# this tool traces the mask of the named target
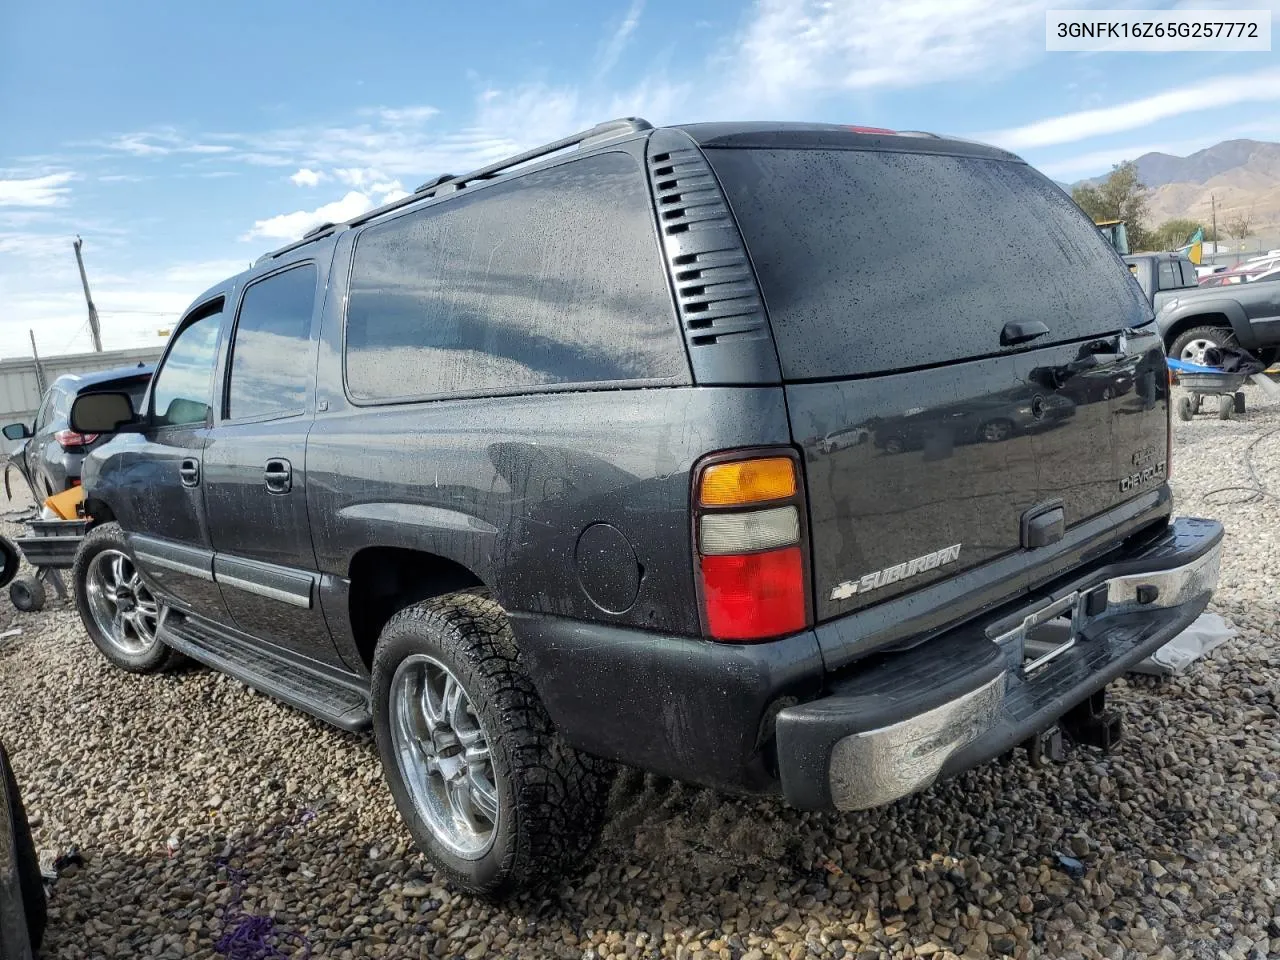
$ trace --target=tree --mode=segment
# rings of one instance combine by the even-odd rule
[[[1216,241],[1211,229],[1198,221],[1185,218],[1177,218],[1166,221],[1149,234],[1153,246],[1159,250],[1175,250],[1187,244],[1189,239],[1198,229],[1204,231],[1204,240],[1210,242]]]
[[[1136,165],[1129,160],[1113,167],[1111,174],[1099,185],[1088,184],[1072,188],[1072,198],[1095,222],[1107,220],[1125,220],[1131,249],[1136,250],[1147,248],[1153,243],[1145,224],[1148,213],[1147,187],[1141,182]]]
[[[1237,214],[1224,223],[1224,231],[1235,240],[1242,241],[1252,234],[1252,223],[1254,212],[1251,207],[1247,212]]]

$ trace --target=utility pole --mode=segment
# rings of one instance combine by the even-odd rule
[[[82,240],[78,234],[73,244],[76,256],[88,309],[89,323],[95,352],[103,352],[98,315],[91,297],[81,251],[82,245]]]
[[[1211,194],[1212,226],[1214,241],[1214,247],[1215,255],[1219,253],[1219,239],[1216,224],[1216,195]]]
[[[29,334],[33,353],[34,363],[39,393],[42,399],[47,388],[46,378],[39,357],[33,330],[29,330]]]

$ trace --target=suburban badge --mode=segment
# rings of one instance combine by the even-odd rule
[[[859,579],[841,582],[831,589],[830,599],[834,601],[845,600],[859,593],[865,593],[900,581],[953,562],[958,559],[962,545],[956,544],[917,558],[865,575]]]

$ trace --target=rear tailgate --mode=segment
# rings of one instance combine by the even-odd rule
[[[902,140],[902,149],[762,148],[706,149],[743,232],[766,302],[785,382],[793,439],[803,450],[811,524],[816,620],[831,619],[948,578],[1024,548],[1023,515],[1061,504],[1067,528],[1159,487],[1165,477],[1167,388],[1162,348],[1146,305],[1119,258],[1063,192],[1020,161],[942,154],[937,145],[886,137],[880,143]],[[1007,323],[1043,333],[1021,343],[1001,342]]]

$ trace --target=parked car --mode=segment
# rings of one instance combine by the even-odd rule
[[[1196,266],[1195,270],[1198,281],[1206,277],[1218,274],[1228,270],[1230,268],[1225,264],[1203,264],[1205,265]]]
[[[1140,287],[1147,301],[1158,312],[1167,300],[1184,290],[1197,288],[1198,283],[1195,266],[1189,258],[1176,252],[1149,253],[1127,256],[1123,258]]]
[[[11,441],[27,441],[10,458],[30,482],[38,499],[61,492],[79,483],[82,461],[87,453],[107,438],[79,433],[69,427],[68,414],[75,397],[88,390],[120,390],[128,393],[135,406],[140,409],[154,366],[141,363],[135,366],[84,374],[68,374],[58,377],[44,395],[33,424],[15,423],[2,428],[4,437]]]
[[[1270,365],[1280,358],[1280,283],[1258,282],[1256,276],[1253,281],[1222,287],[1203,287],[1175,291],[1161,301],[1157,313],[1157,322],[1170,356],[1194,363],[1204,363],[1207,349],[1237,346],[1249,351],[1264,363]]]
[[[46,921],[46,902],[43,882],[27,817],[8,756],[0,743],[0,960],[29,960],[42,942]]]
[[[348,730],[372,725],[386,778],[410,832],[443,872],[471,892],[506,895],[578,865],[599,831],[614,761],[727,791],[780,795],[796,808],[855,810],[887,803],[1026,744],[1040,758],[1062,738],[1109,743],[1119,724],[1101,701],[1107,684],[1196,619],[1216,584],[1222,529],[1214,520],[1171,519],[1168,370],[1150,307],[1098,231],[1060,189],[1010,153],[967,141],[818,124],[718,123],[659,128],[630,119],[611,122],[462,176],[434,179],[409,196],[277,250],[199,297],[176,326],[143,407],[121,392],[81,395],[71,410],[75,430],[115,435],[85,459],[86,506],[93,523],[73,570],[77,607],[105,658],[136,673],[163,670],[188,655]],[[1053,419],[1052,429],[890,455],[866,439],[913,410],[976,413],[1013,401]]]

